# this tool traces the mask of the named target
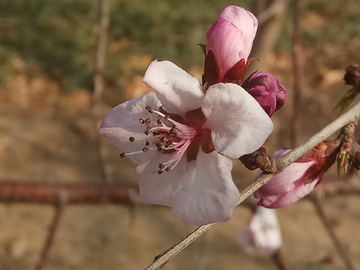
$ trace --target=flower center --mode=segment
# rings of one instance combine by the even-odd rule
[[[145,147],[140,151],[129,153],[122,153],[119,157],[124,157],[127,155],[137,154],[142,152],[146,152],[150,150],[155,151],[162,151],[163,154],[169,154],[169,160],[158,165],[158,173],[161,174],[166,171],[167,172],[176,167],[186,152],[188,161],[195,160],[201,145],[203,148],[204,152],[208,153],[214,150],[210,134],[210,130],[206,129],[202,129],[202,125],[205,121],[205,117],[200,108],[189,112],[185,116],[185,120],[176,114],[171,114],[165,111],[161,105],[158,111],[154,110],[149,106],[146,106],[146,110],[150,113],[147,119],[139,118],[139,123],[145,125],[145,135],[152,136],[153,139],[145,142]],[[135,137],[129,137],[130,143],[135,141]]]

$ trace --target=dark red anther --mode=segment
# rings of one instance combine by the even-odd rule
[[[153,111],[150,105],[147,105],[146,107],[146,111],[147,109],[149,113],[153,113]]]
[[[148,135],[151,128],[149,127],[147,127],[144,133],[146,135]]]
[[[163,169],[165,166],[161,163],[159,163],[158,167],[161,169]]]

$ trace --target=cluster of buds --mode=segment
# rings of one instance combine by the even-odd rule
[[[339,179],[342,171],[347,172],[349,168],[357,172],[360,168],[360,145],[354,140],[354,134],[356,123],[352,122],[343,127],[338,137],[334,140],[328,141],[324,141],[320,143],[271,179],[268,183],[264,185],[254,193],[254,197],[260,200],[257,205],[269,208],[280,208],[292,204],[310,193],[320,182],[325,172],[337,161],[337,170]],[[276,161],[271,157],[267,156],[266,151],[263,147],[257,151],[249,155],[243,156],[240,159],[248,169],[264,168],[268,172],[272,171],[271,167],[276,167]],[[279,157],[284,155],[291,151],[291,149],[282,149],[275,152],[273,157]],[[261,170],[258,177],[264,172]]]
[[[205,88],[220,82],[225,83],[232,83],[240,85],[251,95],[255,98],[260,105],[270,117],[284,105],[287,96],[284,86],[271,74],[264,72],[254,72],[243,82],[248,66],[254,59],[249,57],[253,42],[258,26],[258,21],[252,13],[240,7],[234,6],[229,6],[223,10],[218,19],[212,25],[207,33],[207,37],[208,41],[207,45],[201,45],[205,55],[205,61],[203,78],[203,84]]]
[[[349,108],[357,96],[360,92],[360,68],[359,64],[354,64],[356,65],[351,65],[347,66],[345,70],[346,72],[344,76],[344,78],[345,84],[353,86],[351,89],[349,89],[336,105],[334,109],[340,109],[341,112],[344,111]]]
[[[278,208],[286,206],[295,202],[307,195],[320,183],[325,172],[333,165],[336,160],[340,142],[338,139],[334,141],[326,141],[322,142],[308,152],[270,180],[270,181],[255,192],[254,197],[261,200],[257,204],[268,208]],[[275,157],[279,157],[291,151],[291,149],[282,149],[275,152],[273,156]],[[263,173],[261,170],[258,176],[259,176]]]

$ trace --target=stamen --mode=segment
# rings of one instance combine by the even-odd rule
[[[188,148],[191,142],[191,140],[182,140],[174,149],[178,151],[176,152],[172,159],[162,165],[167,166],[166,171],[170,171],[171,169],[175,168],[180,161],[184,154]],[[173,164],[170,168],[169,164],[170,165]]]
[[[158,167],[161,169],[163,169],[165,166],[161,163],[159,163]]]
[[[165,115],[166,115],[170,114],[162,107],[164,106],[160,106],[159,109],[159,111]]]
[[[169,159],[166,163],[161,163],[157,166],[159,167],[158,174],[162,174],[164,171],[168,172],[177,166],[187,150],[194,137],[196,136],[197,132],[196,128],[176,121],[172,117],[172,115],[165,111],[162,106],[157,110],[153,110],[150,105],[146,105],[146,109],[149,113],[149,117],[146,119],[142,118],[138,119],[141,124],[145,124],[146,128],[144,132],[145,136],[151,134],[155,139],[152,143],[147,141],[143,144],[146,146],[139,151],[125,154],[124,152],[121,156],[125,156],[135,154],[146,152],[150,150],[164,151],[164,154],[169,154]],[[132,137],[128,137],[130,142],[134,142],[136,138]],[[156,147],[149,148],[150,144]],[[179,119],[175,116],[176,119]]]
[[[144,152],[156,150],[154,148],[150,148],[144,147],[142,150],[138,151],[131,152],[127,153],[121,153],[120,156],[122,158],[126,157],[124,156],[129,156],[137,154],[143,154]]]
[[[150,105],[147,105],[146,107],[146,111],[147,109],[149,113],[153,113],[153,111]]]
[[[159,144],[158,142],[155,146],[157,147],[157,151],[161,151],[162,149],[160,142]]]
[[[170,134],[171,135],[176,136],[176,131],[174,127],[172,127],[169,132]]]
[[[148,126],[144,132],[146,136],[147,135],[148,135],[150,130],[152,129],[149,127]]]

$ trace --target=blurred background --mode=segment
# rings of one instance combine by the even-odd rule
[[[287,89],[288,99],[283,108],[273,116],[275,130],[265,145],[270,154],[281,147],[295,147],[295,142],[291,135],[293,119],[293,27],[294,1],[280,0],[221,0],[182,0],[110,0],[109,25],[101,99],[94,99],[94,76],[98,39],[100,6],[98,0],[0,0],[0,181],[15,181],[45,183],[103,183],[103,171],[97,148],[98,137],[94,122],[94,105],[98,108],[98,115],[103,116],[114,106],[128,99],[140,96],[150,90],[141,81],[144,72],[153,59],[173,61],[195,77],[201,79],[204,57],[198,44],[206,44],[206,32],[226,6],[233,4],[245,7],[259,16],[260,24],[252,55],[260,59],[249,66],[252,71],[257,69],[274,74]],[[174,218],[170,208],[137,204],[131,207],[118,205],[71,205],[64,208],[43,269],[55,270],[62,269],[90,270],[105,269],[143,269],[159,254],[179,240],[192,229]],[[301,142],[335,119],[340,114],[332,109],[349,88],[343,84],[344,68],[350,64],[360,63],[360,0],[300,0],[301,49],[300,60],[303,64],[303,73],[300,79],[301,100],[296,112],[300,117],[297,141]],[[252,212],[247,207],[239,206],[230,222],[217,225],[166,265],[163,269],[277,269],[268,254],[248,255],[236,242],[236,237],[248,222]],[[14,203],[0,203],[0,270],[33,269],[38,262],[54,213],[53,205]],[[290,269],[346,269],[310,202],[304,200],[277,211],[283,235],[283,256]],[[360,197],[353,195],[324,198],[322,202],[326,213],[347,254],[356,269],[360,269]],[[134,167],[128,159],[119,159],[120,150],[104,139],[100,143],[106,151],[105,163],[108,170],[108,183],[134,183]],[[256,172],[250,172],[239,162],[234,162],[234,181],[241,187],[254,180]],[[333,179],[335,175],[332,169],[325,177]]]

